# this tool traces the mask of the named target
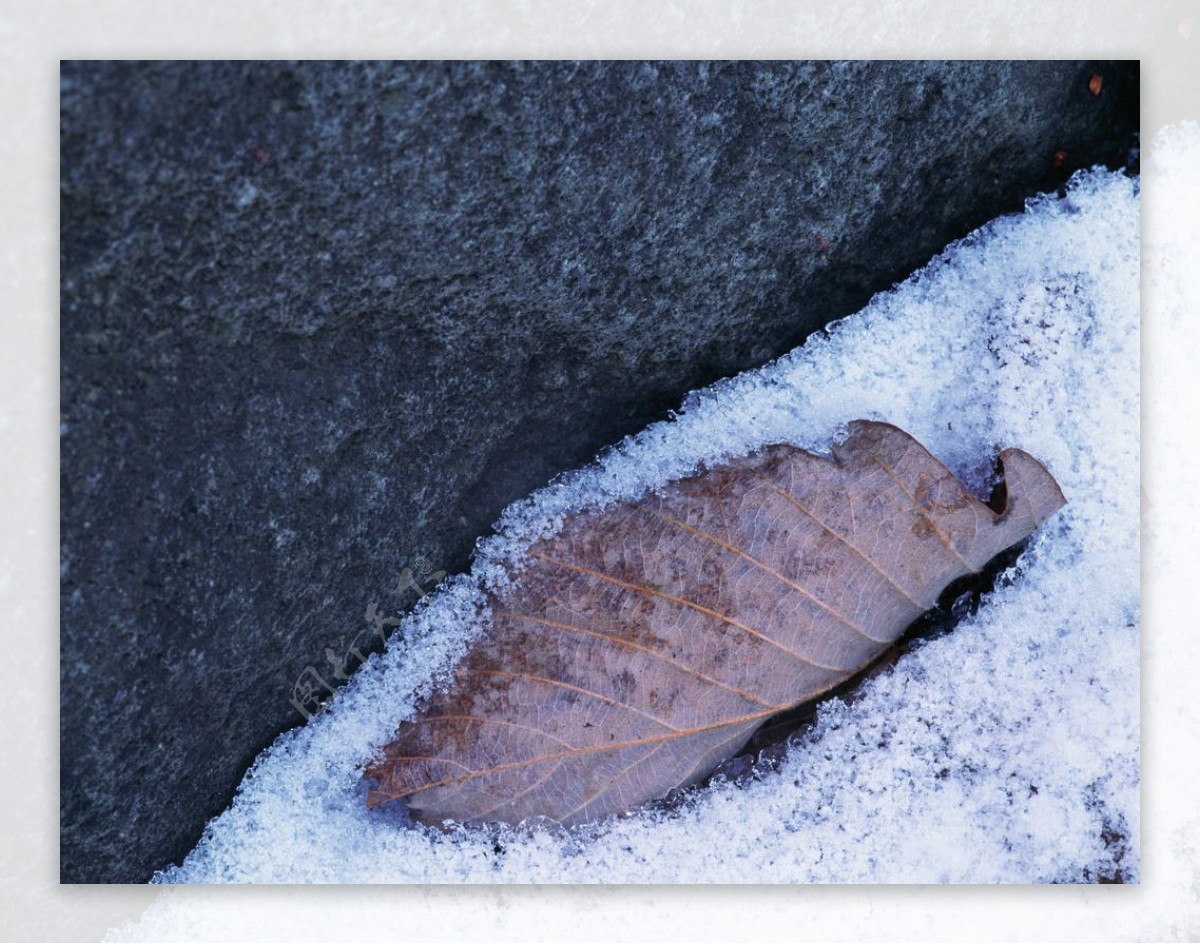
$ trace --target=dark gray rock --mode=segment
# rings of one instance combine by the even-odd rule
[[[336,685],[331,657],[379,647],[366,610],[393,618],[418,598],[398,581],[405,569],[428,589],[439,570],[458,571],[502,507],[676,407],[685,392],[773,358],[908,274],[953,239],[1090,164],[1124,165],[1137,126],[1138,78],[1136,63],[973,63],[478,64],[64,63],[62,70],[61,878],[65,882],[139,882],[187,853],[263,747],[302,717],[290,700],[306,666]],[[1093,72],[1104,77],[1101,95],[1087,89]]]

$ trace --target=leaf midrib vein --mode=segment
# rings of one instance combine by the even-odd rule
[[[461,763],[443,758],[416,758],[423,760],[442,760],[471,771],[465,775],[445,778],[393,793],[388,794],[394,799],[477,777],[539,764],[575,758],[597,753],[620,750],[652,744],[662,743],[766,718],[777,713],[781,709],[770,709],[687,729],[672,729],[671,733],[602,745],[572,749],[568,751],[525,759],[507,764],[495,765],[479,770],[472,769]],[[392,761],[406,759],[402,757],[392,757]]]
[[[917,600],[886,571],[853,542],[833,528],[810,509],[797,496],[760,475],[754,476],[792,504],[834,538],[848,548],[873,569],[877,572],[921,613],[930,608]],[[847,505],[852,509],[852,498],[847,493]]]
[[[764,562],[733,544],[699,528],[688,524],[664,512],[652,511],[660,519],[700,538],[711,542],[722,548],[735,554],[778,580],[801,595],[858,635],[875,644],[885,645],[887,641],[872,636],[846,616],[818,598],[812,591],[790,579]]]
[[[756,638],[789,655],[797,661],[821,669],[833,672],[845,672],[845,668],[819,663],[783,645],[766,634],[717,611],[691,600],[661,591],[656,588],[623,580],[593,568],[558,559],[542,553],[531,551],[531,556],[551,564],[573,570],[645,595],[657,597],[704,614],[735,627]]]
[[[498,617],[510,617],[527,620],[562,630],[591,636],[607,643],[645,653],[659,661],[745,699],[767,707],[772,707],[770,703],[763,700],[750,692],[721,681],[685,664],[669,658],[654,650],[617,636],[588,629],[580,626],[530,614],[511,611],[500,611],[494,614]],[[782,710],[783,706],[772,706],[777,710]]]

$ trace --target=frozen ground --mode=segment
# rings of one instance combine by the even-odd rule
[[[1139,881],[1138,190],[1136,181],[1100,172],[1077,179],[1067,200],[1038,200],[1024,215],[997,221],[831,332],[771,366],[691,397],[676,422],[651,428],[585,471],[510,511],[501,537],[482,550],[476,571],[440,593],[406,631],[421,644],[388,652],[358,674],[325,715],[281,739],[256,762],[235,802],[183,864],[159,877],[169,882],[1084,882],[1107,876]],[[670,816],[638,814],[568,840],[512,832],[498,842],[474,829],[451,834],[403,828],[363,807],[357,769],[467,642],[480,583],[498,579],[523,545],[572,508],[632,495],[709,460],[782,439],[824,449],[842,423],[859,416],[884,418],[908,429],[971,483],[980,484],[991,455],[1002,445],[1019,445],[1046,461],[1070,499],[976,616],[906,657],[850,706],[831,702],[782,767],[748,787],[717,786]],[[164,899],[121,938],[169,935],[200,917],[180,899]],[[1180,139],[1183,157],[1161,167],[1165,182],[1181,182],[1200,151],[1192,134]]]
[[[649,428],[581,471],[507,511],[499,536],[483,546],[472,574],[455,579],[402,631],[414,644],[389,650],[358,673],[323,716],[278,740],[255,764],[232,808],[217,819],[187,861],[158,877],[165,882],[1082,882],[1139,876],[1139,182],[1107,172],[1077,177],[1065,199],[1044,198],[972,235],[893,291],[781,360],[690,397],[675,421]],[[1069,499],[975,616],[903,659],[851,705],[831,701],[782,766],[748,786],[717,785],[672,814],[639,814],[564,838],[515,830],[496,836],[472,827],[451,833],[397,826],[394,817],[366,812],[358,769],[373,747],[384,743],[476,631],[480,586],[502,580],[529,540],[554,528],[568,510],[633,496],[708,462],[783,440],[823,451],[844,423],[857,417],[881,418],[903,427],[979,490],[1000,447],[1017,445],[1045,461]]]

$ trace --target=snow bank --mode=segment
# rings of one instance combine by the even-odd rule
[[[1065,198],[1046,197],[962,240],[909,280],[779,361],[691,395],[672,422],[658,424],[504,513],[498,536],[481,545],[472,573],[451,580],[396,632],[408,639],[362,667],[325,713],[279,739],[251,768],[232,807],[215,820],[187,860],[157,877],[164,882],[1090,882],[1102,877],[1139,880],[1139,200],[1137,180],[1099,170],[1075,177]],[[1003,446],[1018,445],[1047,463],[1069,499],[974,616],[900,660],[894,670],[869,682],[852,704],[829,702],[780,767],[743,786],[719,783],[671,813],[639,813],[564,837],[538,832],[465,828],[448,834],[398,823],[395,814],[365,809],[360,766],[461,654],[477,629],[482,588],[502,582],[530,540],[555,528],[569,511],[631,497],[709,463],[779,440],[825,451],[847,421],[860,417],[884,419],[906,429],[974,487],[983,491],[993,455]]]

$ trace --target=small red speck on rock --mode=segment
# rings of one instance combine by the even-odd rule
[[[1098,96],[1101,92],[1103,80],[1101,75],[1097,74],[1093,74],[1090,79],[1088,87],[1093,96]]]
[[[832,243],[824,234],[818,234],[813,237],[813,243],[816,250],[822,254],[828,255],[833,249]]]
[[[259,164],[266,164],[269,159],[269,153],[260,143],[253,143],[249,149],[250,154]]]
[[[1055,167],[1062,167],[1067,159],[1067,152],[1061,149],[1056,151],[1053,156],[1053,163]]]

